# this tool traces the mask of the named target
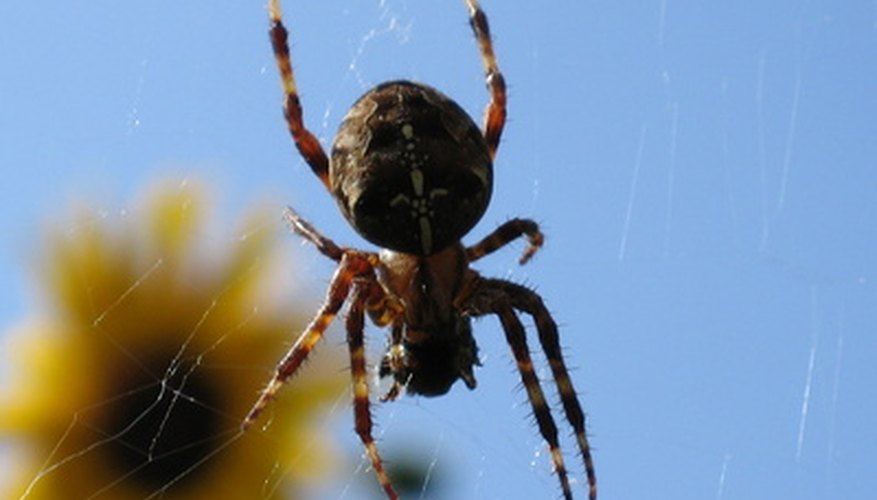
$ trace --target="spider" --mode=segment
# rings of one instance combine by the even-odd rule
[[[518,262],[525,264],[543,244],[543,235],[534,221],[515,217],[472,246],[464,246],[460,241],[482,217],[492,193],[492,166],[506,118],[506,84],[496,62],[486,16],[476,0],[466,0],[471,26],[478,44],[490,96],[482,131],[458,104],[428,85],[404,80],[385,82],[373,88],[355,102],[340,125],[329,158],[316,138],[305,126],[279,1],[269,0],[270,37],[284,92],[284,117],[299,153],[337,202],[344,217],[361,236],[382,249],[376,253],[338,246],[290,208],[284,215],[294,231],[316,246],[322,254],[338,263],[325,300],[317,314],[277,366],[275,374],[243,422],[243,430],[254,423],[285,382],[297,371],[347,301],[346,329],[352,379],[355,428],[379,482],[389,499],[398,499],[373,438],[363,332],[366,313],[376,326],[390,328],[389,345],[379,365],[379,375],[393,380],[382,401],[395,400],[403,390],[413,395],[436,396],[445,394],[457,380],[475,389],[474,367],[480,365],[470,319],[493,313],[498,317],[514,357],[540,432],[546,442],[565,498],[572,499],[571,485],[559,444],[557,428],[533,366],[519,312],[532,316],[568,421],[573,430],[585,466],[591,500],[596,499],[596,478],[585,426],[585,418],[563,359],[557,327],[538,293],[506,280],[482,277],[469,264],[522,237],[529,243]]]

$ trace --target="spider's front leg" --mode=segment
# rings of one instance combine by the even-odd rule
[[[475,277],[472,292],[464,306],[474,316],[496,313],[504,329],[507,341],[513,352],[541,434],[548,444],[565,499],[571,499],[572,495],[557,437],[557,429],[532,364],[524,330],[515,310],[528,314],[535,322],[540,343],[549,363],[567,420],[573,429],[584,464],[589,486],[589,499],[595,500],[597,496],[596,474],[585,429],[585,416],[577,397],[562,356],[556,324],[538,294],[523,286],[504,280]]]
[[[277,366],[274,376],[262,392],[259,398],[241,424],[241,429],[245,430],[252,426],[286,381],[295,373],[311,352],[337,314],[349,295],[352,284],[355,278],[372,272],[376,256],[372,254],[346,250],[340,260],[340,264],[331,281],[324,304],[308,326]]]
[[[568,476],[558,438],[558,431],[540,384],[535,373],[527,342],[524,328],[510,304],[503,299],[493,305],[493,312],[498,315],[507,339],[516,361],[519,372],[541,434],[548,444],[555,471],[558,476],[565,500],[573,500]]]
[[[373,424],[370,411],[369,393],[364,345],[364,312],[370,297],[370,285],[376,285],[373,275],[369,281],[356,283],[354,287],[354,296],[349,308],[346,322],[347,338],[350,355],[350,367],[353,385],[355,430],[362,442],[380,484],[390,500],[398,500],[398,495],[393,488],[385,469],[372,435]]]
[[[596,498],[597,487],[595,470],[585,427],[585,416],[578,399],[562,355],[557,326],[544,304],[540,296],[533,291],[523,286],[503,280],[494,280],[511,300],[513,307],[530,315],[533,319],[536,325],[540,343],[551,368],[558,392],[568,421],[573,428],[580,453],[584,462],[589,485],[589,494],[591,499]]]

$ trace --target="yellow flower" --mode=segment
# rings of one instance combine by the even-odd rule
[[[230,241],[212,237],[203,224],[205,205],[201,191],[185,183],[152,191],[143,210],[110,221],[96,212],[87,212],[49,233],[40,262],[49,308],[2,335],[1,364],[11,364],[0,398],[0,450],[11,450],[12,484],[0,485],[0,497],[42,499],[75,498],[189,498],[234,499],[287,497],[320,474],[332,457],[322,433],[322,420],[345,387],[343,365],[327,343],[260,421],[272,424],[240,434],[238,427],[285,349],[312,312],[296,306],[291,293],[281,291],[289,255],[279,258],[277,213],[251,217]]]

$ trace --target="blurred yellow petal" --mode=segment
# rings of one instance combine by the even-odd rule
[[[10,379],[0,397],[0,435],[13,444],[16,482],[0,492],[2,498],[239,498],[293,497],[297,487],[322,473],[331,457],[321,420],[346,385],[339,360],[326,345],[271,409],[277,420],[264,429],[241,434],[238,425],[271,373],[272,367],[312,312],[298,308],[291,294],[277,287],[278,266],[292,266],[289,256],[277,260],[279,236],[284,235],[277,213],[254,212],[235,232],[238,237],[211,237],[203,225],[208,213],[204,190],[190,183],[162,184],[150,191],[142,208],[115,219],[85,209],[51,229],[39,266],[50,307],[6,333],[3,356],[12,364]]]
[[[203,216],[203,194],[197,186],[192,186],[188,182],[181,184],[176,190],[169,186],[160,189],[148,200],[149,206],[148,210],[151,234],[155,236],[155,241],[159,247],[170,255],[177,258],[191,247],[192,240],[195,236]]]

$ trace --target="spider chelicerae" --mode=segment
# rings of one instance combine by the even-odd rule
[[[322,254],[338,263],[322,307],[276,368],[275,374],[241,425],[244,430],[253,424],[284,383],[298,370],[344,304],[349,301],[346,323],[353,386],[355,427],[382,488],[390,499],[398,498],[385,470],[373,437],[363,333],[366,313],[376,326],[390,328],[389,345],[380,363],[379,376],[392,378],[392,385],[380,401],[395,400],[402,391],[428,396],[444,395],[459,378],[470,390],[476,387],[473,369],[479,363],[470,319],[492,313],[498,317],[514,357],[541,435],[546,439],[565,499],[572,499],[571,485],[559,444],[557,428],[533,366],[519,312],[531,316],[586,469],[590,499],[596,499],[596,478],[585,427],[585,418],[563,359],[557,327],[538,293],[506,280],[482,277],[469,264],[523,236],[529,244],[518,262],[526,263],[541,246],[544,238],[536,223],[528,219],[510,219],[473,246],[464,246],[460,241],[482,217],[492,193],[492,166],[506,118],[506,88],[493,51],[487,19],[477,0],[467,0],[471,26],[479,46],[490,96],[482,132],[458,104],[430,86],[405,80],[386,82],[366,92],[351,108],[340,125],[329,158],[316,138],[304,124],[279,0],[269,0],[270,36],[284,91],[284,115],[298,151],[337,202],[342,214],[359,234],[382,249],[378,253],[337,246],[290,208],[285,215],[293,230],[315,245]]]

